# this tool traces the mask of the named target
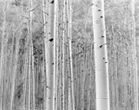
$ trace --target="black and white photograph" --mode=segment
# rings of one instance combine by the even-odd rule
[[[0,0],[0,110],[139,110],[139,30],[139,0]]]

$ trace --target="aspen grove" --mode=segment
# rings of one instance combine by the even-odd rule
[[[139,80],[138,82],[139,74],[139,22],[139,0],[0,0],[0,80],[0,110],[139,110]]]

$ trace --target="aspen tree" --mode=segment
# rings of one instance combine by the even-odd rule
[[[15,59],[13,66],[13,74],[12,78],[13,76],[12,81],[11,95],[11,101],[10,110],[13,110],[14,105],[13,107],[14,100],[15,90],[15,83],[17,72],[17,65],[18,63],[17,64],[18,60],[19,44],[19,38],[21,37],[17,38],[13,37],[16,39],[16,44],[15,45],[16,47],[14,61]],[[15,35],[15,34],[14,33],[14,35]]]
[[[27,79],[27,70],[28,70],[28,53],[27,53],[28,51],[25,54],[25,69],[24,69],[24,73],[25,73],[25,84],[24,84],[24,100],[23,99],[24,107],[23,110],[26,110],[26,94],[27,94],[27,80],[29,80]],[[25,47],[27,48],[28,47],[28,38],[27,39]],[[27,36],[28,37],[28,36]]]
[[[28,54],[27,52],[28,56],[28,60],[27,58],[28,62],[27,66],[28,64],[27,70],[27,74],[28,72],[27,77],[27,85],[28,89],[26,89],[27,91],[26,90],[27,94],[26,96],[27,96],[26,102],[27,100],[27,110],[31,110],[32,109],[31,106],[31,91],[32,93],[31,89],[32,85],[31,82],[32,70],[31,69],[32,65],[31,67],[32,63],[32,52],[33,48],[32,39],[32,16],[33,12],[32,7],[32,0],[29,0],[29,15],[28,28],[28,30],[29,28],[27,41],[28,45],[27,43],[28,47]]]
[[[11,62],[10,68],[11,66],[11,70],[10,70],[12,73],[14,73],[13,69],[14,61],[14,55],[15,57],[13,50],[14,52],[14,44],[15,46],[14,42],[14,38],[16,37],[13,37],[12,40],[12,53],[10,61],[11,59],[10,63]],[[10,110],[12,110],[12,106],[11,106],[13,101],[11,99],[10,102],[10,108],[9,106]],[[11,83],[16,80],[14,79],[16,78],[13,78],[13,81]],[[13,76],[13,74],[12,74],[10,77],[12,78]],[[12,94],[10,98],[12,99]],[[16,58],[17,58],[17,57],[16,56]],[[12,89],[11,88],[11,90],[12,90]]]
[[[59,0],[58,5],[58,37],[59,35],[58,42],[58,59],[59,57],[58,64],[59,64],[58,67],[59,71],[58,69],[58,75],[59,73],[58,78],[58,101],[57,99],[58,102],[57,107],[58,105],[58,109],[62,110],[62,92],[63,94],[62,87],[62,68],[63,70],[62,65],[62,38],[63,32],[62,34],[63,29],[62,31],[63,25],[62,26],[63,22],[63,16],[62,12],[63,12],[62,8],[63,4],[63,0]]]
[[[69,100],[70,98],[70,74],[69,65],[70,67],[69,62],[69,42],[68,41],[69,37],[68,33],[69,29],[68,31],[69,27],[68,29],[69,25],[69,14],[68,7],[69,3],[68,5],[68,0],[65,0],[65,109],[68,109],[66,110],[70,109],[71,105],[69,101],[71,100]]]
[[[62,66],[63,69],[62,70],[62,82],[63,86],[62,84],[63,88],[62,92],[63,98],[63,104],[62,102],[63,106],[63,108],[62,106],[63,110],[65,110],[65,0],[63,0],[63,17],[62,15],[63,19],[63,32],[62,30],[63,35],[62,36],[63,40],[62,45],[63,43],[62,48],[63,57]]]
[[[32,11],[33,7],[33,2],[34,1],[30,0],[30,8],[29,19],[30,17],[29,22],[29,30],[30,44],[29,48],[30,50],[30,56],[29,54],[30,60],[30,65],[31,65],[29,69],[31,70],[30,77],[30,82],[28,82],[32,84],[30,84],[30,88],[32,88],[32,91],[30,91],[30,97],[31,97],[30,101],[33,101],[29,103],[31,103],[31,108],[29,109],[34,110],[35,108],[35,77],[34,66],[34,62],[33,47],[33,38],[32,34],[33,30],[32,28],[33,22],[33,9]],[[32,98],[31,96],[32,94]]]
[[[59,87],[58,89],[59,85],[59,67],[58,69],[59,65],[59,61],[58,56],[59,55],[58,52],[59,54],[58,49],[59,44],[58,37],[58,28],[57,31],[56,36],[57,34],[56,43],[56,95],[55,93],[56,97],[55,108],[57,110],[58,108],[58,101],[59,103],[58,97],[59,93],[58,95],[58,91]],[[57,29],[58,27],[58,15],[57,17]],[[57,12],[57,14],[58,14],[58,13]]]
[[[46,2],[45,5],[47,5],[43,7],[43,11],[44,23],[44,39],[45,43],[44,41],[45,45],[45,58],[46,72],[46,82],[47,80],[46,85],[46,91],[45,98],[46,96],[45,103],[46,103],[44,108],[47,110],[51,109],[49,107],[51,106],[49,104],[51,103],[51,99],[49,98],[51,98],[50,93],[51,95],[50,82],[51,79],[50,78],[50,74],[49,70],[50,72],[49,64],[50,66],[49,62],[50,64],[49,59],[49,44],[48,46],[49,40],[50,26],[50,14],[49,9],[50,11],[50,6],[49,1],[45,0],[44,2],[43,0],[43,3]]]
[[[47,63],[48,65],[47,70],[48,68],[47,75],[47,100],[46,98],[47,102],[46,101],[47,107],[46,105],[47,109],[48,110],[54,110],[52,109],[53,105],[53,63],[54,65],[53,60],[53,43],[54,39],[53,36],[54,28],[53,30],[54,22],[54,2],[55,2],[54,0],[50,0],[48,4],[49,11],[47,12],[49,12],[48,17],[49,15],[48,21],[49,19],[48,24],[49,24],[48,27],[49,25],[48,30],[48,51],[47,49],[48,53],[48,57],[47,58],[48,62]]]
[[[70,61],[70,65],[71,77],[71,99],[72,103],[71,101],[72,105],[72,110],[73,110],[77,109],[75,107],[75,103],[74,90],[74,78],[73,69],[73,65],[72,52],[72,0],[68,0],[69,7],[68,11],[69,9],[69,31],[68,29],[69,34],[68,32],[69,38],[69,49],[70,59],[69,57]]]
[[[55,91],[54,96],[55,94],[55,98],[54,101],[55,99],[54,105],[55,103],[55,107],[54,110],[57,110],[58,108],[58,85],[59,87],[58,82],[58,77],[59,79],[58,75],[59,77],[58,68],[58,63],[59,65],[58,59],[59,61],[58,56],[58,42],[59,44],[58,37],[58,22],[59,24],[58,19],[58,8],[59,10],[58,4],[58,0],[56,0],[55,7],[55,14],[56,12],[55,19],[55,23],[54,21],[55,28],[55,32],[54,30],[55,34],[54,37],[55,35],[54,39],[55,37],[55,43],[54,41],[55,45],[55,50],[54,48],[55,52],[55,68],[54,66],[55,70]]]
[[[54,26],[53,37],[54,41],[53,48],[53,108],[51,109],[56,110],[56,106],[57,96],[56,97],[57,88],[56,90],[57,84],[57,79],[56,66],[57,66],[56,63],[57,62],[56,59],[57,56],[56,53],[57,46],[56,48],[57,44],[56,46],[57,40],[57,9],[58,7],[57,6],[58,0],[55,0],[54,3],[54,21],[53,26],[54,24],[53,28]]]
[[[29,32],[28,34],[29,36],[28,35],[29,39],[28,37],[29,41],[28,47],[29,45],[28,50],[29,50],[28,53],[28,88],[29,86],[28,91],[28,108],[26,108],[30,110],[31,109],[30,104],[31,106],[31,94],[30,96],[31,92],[31,45],[32,31],[31,33],[32,29],[32,26],[31,28],[32,24],[32,0],[29,0],[29,10],[30,8],[29,13]]]
[[[60,36],[59,39],[59,104],[58,108],[61,110],[62,110],[63,104],[62,106],[63,102],[63,84],[62,86],[63,82],[63,78],[62,80],[63,76],[63,49],[62,51],[63,47],[63,40],[62,42],[63,34],[63,0],[59,0],[58,4],[59,6],[58,21],[59,22],[58,25],[58,36]]]
[[[56,81],[57,85],[56,87],[57,93],[56,92],[57,97],[56,104],[56,108],[58,109],[60,101],[59,102],[60,97],[59,99],[60,93],[59,95],[60,86],[60,82],[59,84],[60,80],[60,76],[59,78],[60,74],[60,69],[59,71],[60,67],[59,69],[60,65],[60,57],[59,52],[60,54],[59,49],[60,43],[59,38],[60,40],[59,33],[59,27],[60,29],[59,24],[60,24],[59,17],[59,9],[60,11],[59,6],[59,1],[57,1],[57,20],[56,18],[57,22],[56,26],[57,24],[56,37],[57,35],[56,40],[56,54],[57,52],[56,61],[56,66],[57,64],[56,69],[57,77],[56,75],[57,79],[57,83]]]
[[[135,77],[134,82],[134,92],[135,96],[134,94],[135,102],[135,110],[138,110],[138,106],[139,108],[138,103],[139,103],[138,98],[139,98],[138,95],[138,74],[137,59],[137,52],[136,48],[137,50],[136,43],[136,30],[135,15],[135,0],[131,0],[131,5],[132,19],[132,32],[133,46],[133,54],[134,68],[134,79]]]
[[[29,75],[28,69],[29,71],[29,56],[30,58],[29,53],[29,51],[30,47],[29,49],[30,45],[29,47],[30,42],[29,38],[30,40],[29,33],[30,32],[29,25],[29,19],[26,20],[25,21],[26,23],[25,28],[26,26],[27,35],[25,47],[26,47],[25,60],[25,70],[24,68],[25,78],[24,91],[25,91],[24,94],[24,101],[23,99],[24,103],[24,107],[23,110],[28,110],[28,99],[29,95],[28,97],[29,85],[29,78],[28,80],[29,76],[28,73]],[[31,14],[30,13],[30,9],[31,11],[30,6],[30,1],[27,3],[29,3],[29,7],[28,10],[29,8],[28,12],[29,12],[27,15]]]
[[[5,43],[6,29],[6,18],[7,6],[7,2],[4,3],[3,12],[3,22],[2,31],[1,44],[1,54],[0,59],[1,57],[0,62],[0,109],[2,110],[3,108],[3,98],[2,100],[3,94],[3,82],[4,68],[3,69],[4,61],[4,51]]]
[[[44,66],[45,65],[44,69],[45,67],[45,79],[44,94],[44,109],[46,109],[47,105],[46,103],[48,99],[47,96],[48,90],[47,92],[46,82],[48,79],[47,78],[48,72],[48,68],[47,70],[48,66],[48,58],[47,60],[48,56],[48,44],[47,46],[48,42],[47,43],[48,39],[48,28],[47,30],[48,26],[48,18],[47,20],[48,16],[47,18],[48,12],[48,7],[49,9],[48,5],[48,1],[46,0],[42,0],[43,15],[43,24],[44,38],[44,49],[45,53],[44,54],[45,58],[44,56],[45,62]]]
[[[70,79],[71,75],[70,74],[70,61],[69,56],[70,58],[69,52],[70,54],[69,49],[69,4],[68,0],[65,0],[65,109],[71,109],[71,105],[70,101],[72,100],[68,100],[71,98],[71,94]]]
[[[110,106],[109,91],[109,84],[108,67],[107,49],[106,36],[105,24],[104,7],[104,0],[94,0],[92,6],[93,4],[93,19],[94,37],[94,50],[95,68],[95,73],[96,91],[96,110],[110,110]]]
[[[12,74],[9,74],[9,73],[13,73],[13,66],[14,62],[13,64],[14,60],[13,61],[14,57],[14,54],[13,49],[14,51],[13,47],[14,49],[14,44],[13,40],[14,42],[14,37],[12,36],[13,37],[9,36],[8,40],[8,42],[11,37],[12,41],[11,43],[7,43],[7,47],[6,50],[10,52],[7,52],[9,57],[11,58],[6,62],[9,62],[6,67],[8,67],[7,71],[8,70],[7,72],[8,74],[6,75],[8,79],[8,84],[7,82],[8,86],[7,89],[10,89],[5,91],[8,91],[6,92],[10,91],[10,97],[9,94],[6,95],[10,98],[8,98],[6,99],[10,102],[9,104],[8,105],[7,107],[6,105],[6,109],[10,109],[10,107],[11,101],[12,100],[9,101],[9,99],[11,99],[11,92],[11,88],[10,88],[12,81],[11,82],[12,78]],[[12,31],[10,32],[13,32],[12,28],[13,29],[14,29],[12,24],[11,29]],[[9,47],[10,44],[10,49]],[[7,103],[5,104],[7,105]]]

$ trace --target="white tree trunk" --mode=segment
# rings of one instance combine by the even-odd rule
[[[53,50],[53,110],[56,110],[57,94],[57,74],[56,70],[57,64],[56,66],[57,62],[56,57],[58,56],[56,54],[57,50],[56,52],[57,47],[56,42],[57,44],[57,14],[58,6],[57,8],[58,2],[58,0],[55,0],[54,3],[54,25],[53,23],[54,27],[53,25],[54,28],[53,35],[54,33],[53,37],[54,41]]]
[[[50,0],[48,4],[49,5],[45,4],[49,7],[48,17],[49,15],[48,22],[48,37],[47,44],[48,42],[47,53],[48,51],[47,55],[48,53],[47,60],[47,97],[46,101],[47,107],[46,105],[47,109],[45,110],[53,110],[53,44],[54,40],[53,36],[54,32],[54,26],[53,28],[54,24],[54,2],[55,2],[54,0]]]
[[[96,90],[96,110],[110,110],[110,106],[109,89],[109,84],[108,67],[107,49],[106,36],[105,24],[104,7],[104,0],[94,0],[93,5],[93,19],[94,37],[94,48],[95,66],[95,72]]]
[[[72,0],[68,0],[68,3],[69,7],[68,5],[69,10],[68,8],[69,16],[69,27],[68,31],[69,41],[69,49],[70,59],[69,57],[70,61],[70,65],[71,77],[71,99],[72,103],[71,101],[72,107],[71,106],[72,110],[73,110],[77,109],[75,107],[75,100],[74,91],[75,93],[74,88],[74,79],[73,66],[72,52]]]
[[[63,103],[62,101],[63,107],[62,106],[63,109],[62,110],[66,109],[65,108],[65,23],[66,25],[65,16],[65,0],[63,0],[63,17],[62,15],[63,19],[63,32],[62,30],[63,35],[62,36],[63,40],[62,51],[63,49],[62,53],[63,52],[62,56],[63,54],[62,68],[62,80],[63,88],[62,92],[63,96]]]
[[[135,110],[138,110],[138,102],[139,104],[138,99],[138,74],[137,59],[137,53],[136,48],[137,50],[136,45],[136,30],[135,15],[135,0],[131,0],[131,5],[132,19],[132,32],[133,46],[133,54],[134,68],[134,79],[135,77],[134,82],[134,93],[135,95],[134,96],[135,100],[134,98],[135,102]]]

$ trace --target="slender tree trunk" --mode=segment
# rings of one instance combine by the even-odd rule
[[[72,0],[68,0],[69,7],[68,5],[69,10],[68,8],[69,12],[68,11],[69,15],[69,27],[68,31],[69,41],[69,51],[70,57],[69,58],[70,62],[70,66],[71,78],[71,99],[72,103],[71,101],[72,106],[72,110],[73,110],[77,109],[75,107],[75,102],[74,89],[74,79],[73,66],[72,50]]]
[[[62,38],[63,40],[62,45],[63,43],[62,47],[62,51],[63,55],[62,53],[63,58],[62,65],[62,85],[63,83],[62,88],[63,86],[62,90],[63,88],[62,92],[63,96],[62,94],[63,98],[63,103],[62,101],[63,107],[62,106],[63,109],[61,110],[65,110],[65,0],[63,0],[63,17],[62,15],[63,19],[63,32],[62,30],[63,33]]]
[[[53,48],[53,110],[56,110],[56,104],[57,98],[56,94],[57,90],[57,75],[56,70],[57,64],[56,66],[57,60],[56,62],[57,53],[56,55],[57,50],[56,52],[57,47],[56,42],[57,44],[57,10],[58,6],[57,8],[58,0],[55,0],[54,3],[54,25],[53,23],[54,27],[53,25],[54,28],[53,35],[54,33],[53,37],[54,41]]]
[[[136,48],[137,50],[136,43],[136,30],[135,15],[135,0],[131,0],[131,5],[132,19],[132,24],[133,28],[132,26],[132,32],[133,46],[133,54],[134,68],[134,79],[135,77],[134,82],[134,92],[135,96],[134,94],[135,102],[135,110],[138,110],[138,106],[139,108],[138,103],[139,103],[138,98],[139,98],[138,95],[138,74],[137,59],[137,52]]]
[[[16,41],[15,48],[16,46],[15,50],[16,48],[15,53],[14,61],[13,68],[13,74],[12,78],[13,76],[12,81],[11,95],[11,101],[10,110],[13,110],[14,106],[14,102],[15,88],[16,79],[17,71],[18,58],[19,56],[18,57],[19,47],[19,41],[20,37],[18,38],[14,37]],[[15,35],[15,34],[14,33],[14,35]]]
[[[29,0],[29,10],[30,8],[29,13],[29,42],[28,46],[29,44],[28,50],[29,48],[28,57],[28,62],[29,60],[28,65],[28,88],[29,86],[28,91],[28,108],[26,109],[30,110],[31,108],[31,54],[32,56],[31,47],[32,33],[32,0]]]
[[[27,65],[27,75],[26,90],[26,108],[27,110],[31,110],[32,108],[31,95],[33,91],[34,96],[35,95],[34,91],[36,90],[32,91],[31,90],[33,84],[33,88],[34,88],[34,84],[31,83],[34,83],[32,81],[34,78],[32,74],[33,73],[32,70],[32,56],[33,52],[31,51],[33,51],[32,36],[32,16],[33,12],[32,7],[33,9],[32,5],[32,3],[33,5],[32,0],[29,0],[29,15],[28,28],[29,32],[28,30],[27,46],[28,51],[26,52],[28,52],[27,55],[27,61],[28,59],[27,63],[28,67]],[[33,105],[34,107],[34,104]]]
[[[58,85],[59,89],[57,90],[59,90],[58,95],[59,93],[58,98],[59,98],[58,105],[58,109],[61,110],[62,110],[63,105],[62,107],[63,98],[62,100],[63,97],[62,94],[63,96],[63,91],[62,82],[63,82],[62,78],[63,72],[62,74],[63,70],[63,66],[62,68],[63,64],[62,66],[63,60],[63,56],[61,55],[63,55],[62,51],[63,47],[62,49],[63,43],[62,44],[63,32],[63,7],[62,9],[63,5],[63,0],[59,0],[58,5],[59,6],[58,9],[58,32],[59,40],[58,38],[59,44],[59,50],[58,48],[59,56],[59,76],[58,74],[59,78],[59,82],[58,80],[59,87]]]
[[[47,106],[48,96],[47,97],[48,90],[47,92],[48,86],[47,88],[48,85],[47,84],[48,78],[47,80],[48,74],[48,21],[49,23],[48,18],[48,13],[49,15],[48,11],[49,7],[48,2],[47,0],[42,0],[43,15],[43,24],[44,38],[44,52],[45,50],[44,57],[45,55],[44,60],[45,58],[44,62],[45,61],[44,67],[45,65],[44,69],[45,67],[45,79],[44,94],[44,109],[46,110],[46,109],[48,105]]]
[[[65,9],[64,7],[65,13],[65,109],[68,110],[69,106],[68,108],[68,104],[71,108],[71,104],[68,102],[70,97],[68,96],[72,96],[70,94],[70,89],[71,91],[69,84],[70,86],[70,64],[69,55],[70,57],[69,52],[69,33],[68,35],[69,31],[69,12],[68,8],[69,10],[68,6],[69,6],[68,0],[65,0]]]
[[[27,89],[27,80],[29,79],[27,79],[28,65],[28,53],[27,52],[29,51],[26,51],[25,56],[25,68],[24,70],[25,76],[24,75],[25,79],[24,83],[25,81],[24,88],[24,100],[23,101],[24,105],[24,109],[22,110],[26,110],[26,97],[27,91],[26,93]],[[25,46],[27,49],[28,47],[28,38],[25,39],[27,39]],[[26,36],[28,37],[28,35]]]
[[[96,110],[110,110],[110,106],[109,91],[109,84],[108,67],[107,49],[106,36],[105,24],[104,7],[104,0],[94,0],[93,3],[93,19],[94,37],[94,49],[95,67],[95,72],[96,90]]]
[[[30,1],[29,5],[30,3],[30,8],[29,19],[30,17],[29,21],[30,19],[29,24],[29,30],[30,44],[29,48],[30,52],[30,56],[29,54],[30,60],[30,65],[29,63],[30,67],[29,70],[30,68],[30,83],[29,81],[30,85],[30,97],[29,95],[30,99],[30,109],[33,110],[35,109],[35,77],[34,66],[34,62],[33,47],[33,38],[32,34],[33,30],[32,28],[33,22],[33,9],[32,11],[33,7],[33,1],[31,0]]]
[[[59,72],[58,68],[59,70],[58,66],[59,68],[58,64],[59,66],[58,52],[59,41],[58,36],[58,23],[59,25],[58,18],[58,8],[59,10],[58,4],[58,0],[56,0],[55,7],[55,14],[56,12],[55,19],[55,23],[54,21],[55,28],[55,32],[54,30],[55,34],[54,36],[55,36],[54,40],[55,38],[55,68],[54,66],[55,70],[55,93],[54,94],[55,96],[54,101],[55,99],[54,104],[55,104],[54,108],[55,106],[54,110],[57,110],[58,108],[58,100],[59,102],[58,97],[58,90],[59,84],[58,86],[59,82],[58,84],[59,78],[58,80],[59,76]]]
[[[45,42],[45,53],[46,67],[46,81],[47,79],[46,86],[46,93],[47,91],[46,96],[46,110],[49,110],[50,108],[51,98],[50,94],[51,95],[50,80],[51,80],[50,77],[50,71],[49,64],[50,66],[49,55],[49,50],[50,52],[49,47],[49,43],[48,45],[49,41],[49,38],[50,34],[49,36],[50,30],[50,14],[49,9],[50,11],[50,6],[49,1],[46,0],[46,11],[42,13],[46,13],[44,14],[48,15],[46,20],[46,16],[45,15],[44,22],[44,28]]]
[[[1,57],[0,62],[0,109],[2,110],[3,108],[3,92],[4,86],[3,88],[3,83],[4,73],[5,75],[4,70],[4,51],[5,43],[6,29],[6,20],[7,6],[7,2],[4,3],[3,12],[3,23],[2,30],[1,45],[1,54],[0,59]]]
[[[53,28],[54,24],[54,2],[55,2],[54,0],[50,0],[48,5],[49,9],[49,15],[48,13],[49,19],[47,20],[49,20],[48,24],[49,22],[48,32],[49,36],[48,34],[48,51],[47,49],[48,53],[48,59],[47,57],[48,63],[47,63],[48,65],[47,70],[48,68],[47,77],[47,100],[46,98],[47,102],[47,110],[53,110],[53,64],[54,66],[53,59],[53,46],[54,42],[53,44],[54,38],[53,39],[54,29]]]
[[[56,86],[55,84],[56,88],[56,95],[55,93],[56,97],[55,108],[55,110],[59,109],[58,108],[59,99],[58,101],[59,98],[58,96],[59,94],[58,95],[59,89],[59,61],[58,57],[59,59],[58,54],[59,56],[58,52],[59,54],[58,49],[59,44],[58,33],[58,10],[57,13],[57,22],[56,26],[57,24],[56,37],[57,35],[56,40]],[[58,3],[57,4],[58,6]]]

